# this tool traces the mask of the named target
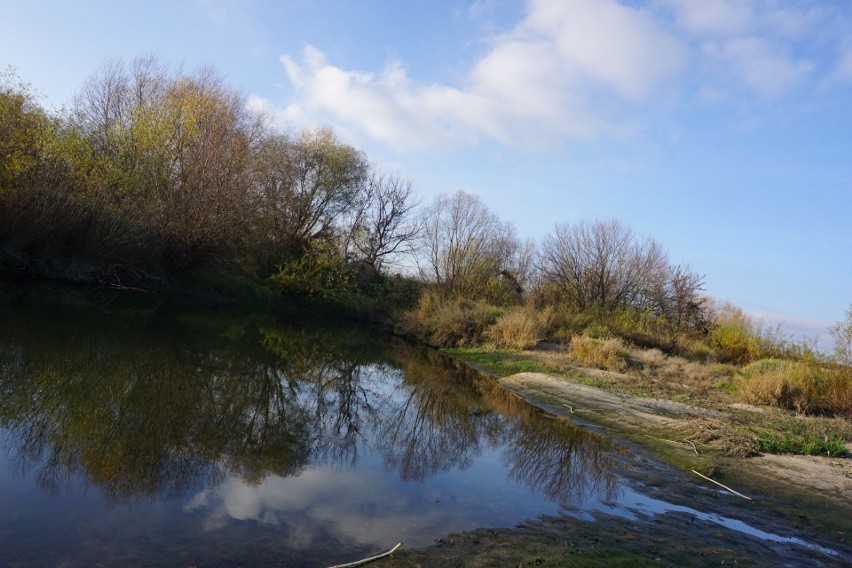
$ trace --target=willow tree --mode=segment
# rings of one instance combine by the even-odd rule
[[[168,261],[180,267],[193,263],[193,255],[233,258],[236,251],[240,250],[258,205],[251,183],[252,165],[266,129],[262,118],[247,110],[244,98],[237,92],[224,85],[220,77],[210,71],[203,71],[194,76],[180,78],[172,83],[154,103],[138,109],[133,115],[130,126],[138,178],[142,181],[144,201],[138,204],[165,242]]]
[[[149,247],[162,250],[162,260],[167,266],[182,269],[199,262],[233,260],[242,246],[258,204],[251,186],[252,165],[267,128],[264,117],[248,109],[245,99],[238,91],[226,85],[217,73],[209,69],[202,69],[192,74],[169,74],[152,58],[140,58],[128,65],[118,62],[109,62],[86,82],[77,97],[69,122],[86,142],[90,155],[79,161],[91,201],[125,214],[129,214],[150,233]]]
[[[306,129],[293,136],[285,134],[269,137],[263,144],[261,161],[257,177],[263,213],[269,235],[273,240],[293,246],[301,246],[315,239],[328,240],[341,233],[343,220],[355,207],[368,175],[368,163],[365,155],[352,146],[342,143],[330,128]]]

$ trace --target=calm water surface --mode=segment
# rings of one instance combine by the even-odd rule
[[[8,566],[307,566],[354,560],[403,542],[408,546],[426,545],[449,532],[488,526],[510,526],[523,519],[613,498],[620,491],[607,441],[542,413],[497,386],[495,382],[433,352],[397,343],[355,327],[335,326],[216,308],[181,309],[136,298],[104,295],[95,301],[66,292],[62,297],[6,292],[0,295],[0,551]]]

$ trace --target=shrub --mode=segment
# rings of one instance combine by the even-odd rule
[[[606,338],[610,336],[610,331],[608,327],[600,324],[596,322],[594,322],[589,325],[582,331],[584,336],[596,339],[602,339]]]
[[[351,298],[353,287],[353,273],[340,252],[333,244],[321,241],[315,241],[308,244],[299,256],[282,265],[279,271],[269,279],[271,284],[280,292],[286,296],[309,297],[328,302],[343,302]]]
[[[795,410],[799,414],[810,412],[814,397],[815,376],[807,376],[798,370],[786,366],[784,367],[771,368],[761,373],[755,374],[744,383],[740,390],[741,396],[748,402],[769,405],[791,410]]]
[[[688,360],[697,362],[703,364],[710,362],[714,354],[712,349],[707,345],[699,341],[692,340],[685,343],[681,348],[681,355]]]
[[[529,307],[513,307],[499,317],[493,325],[486,330],[485,337],[489,342],[498,347],[521,349],[530,349],[536,346],[544,332],[546,314],[542,314]]]
[[[627,359],[621,341],[615,338],[605,339],[599,339],[582,336],[577,336],[571,339],[570,356],[578,362],[599,368],[614,371],[623,371],[627,365]]]
[[[607,326],[611,329],[614,334],[630,342],[642,347],[657,348],[670,353],[674,351],[677,343],[676,334],[672,333],[669,323],[665,319],[646,310],[623,308],[609,315],[606,319]]]
[[[717,327],[710,333],[709,340],[711,348],[717,353],[721,360],[735,364],[743,365],[761,357],[760,344],[749,328],[737,323],[725,323]]]
[[[817,352],[814,339],[805,339],[797,341],[782,331],[780,325],[776,327],[764,327],[762,323],[756,323],[739,308],[726,304],[721,310],[708,337],[710,346],[723,361],[740,365],[767,358],[779,358],[799,360],[817,359]]]
[[[404,332],[415,334],[431,345],[445,347],[478,345],[482,340],[486,329],[495,323],[503,310],[487,303],[461,299],[449,300],[430,290],[422,295],[417,309],[407,314],[403,319]]]

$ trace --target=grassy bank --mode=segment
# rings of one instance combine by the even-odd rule
[[[668,436],[683,440],[690,439],[707,451],[726,455],[749,456],[762,452],[833,456],[848,456],[847,444],[852,443],[852,422],[843,416],[808,415],[774,405],[756,406],[745,401],[754,401],[752,391],[756,369],[779,366],[775,361],[763,362],[742,367],[697,362],[648,350],[632,350],[629,361],[619,371],[588,366],[585,347],[580,355],[571,351],[546,351],[538,350],[512,351],[481,347],[447,349],[446,352],[498,377],[504,377],[523,372],[539,372],[608,391],[643,398],[669,400],[724,414],[724,419],[696,421],[689,432],[669,432]]]

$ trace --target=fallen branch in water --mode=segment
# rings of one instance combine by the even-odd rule
[[[692,469],[692,472],[701,477],[723,488],[731,493],[748,500],[751,501],[753,500],[749,497],[744,495],[730,488],[725,485],[706,476]]]
[[[403,545],[401,543],[397,543],[393,548],[388,551],[381,554],[353,562],[331,566],[330,568],[352,568],[366,564],[390,555]]]

